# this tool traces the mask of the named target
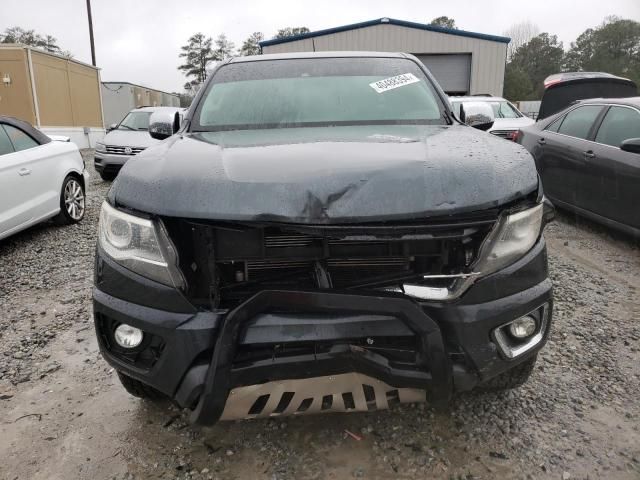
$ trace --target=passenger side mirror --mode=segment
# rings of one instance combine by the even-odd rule
[[[114,123],[110,125],[107,128],[107,133],[117,128],[118,125]]]
[[[149,133],[153,139],[163,140],[171,136],[179,130],[180,124],[180,117],[178,111],[169,112],[160,110],[151,114],[149,124]]]
[[[493,109],[487,102],[465,102],[461,104],[460,113],[460,118],[465,124],[483,131],[487,131],[492,127],[495,120]]]
[[[640,154],[640,138],[632,138],[630,139],[624,140],[620,146],[621,150],[633,153]]]

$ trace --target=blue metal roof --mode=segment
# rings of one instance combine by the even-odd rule
[[[437,26],[400,20],[385,17],[373,20],[331,28],[292,36],[284,38],[267,40],[259,42],[260,47],[270,46],[309,38],[311,38],[341,32],[382,24],[389,24],[411,28],[447,34],[505,43],[509,43],[511,39],[507,37],[491,35],[455,29],[451,29]]]

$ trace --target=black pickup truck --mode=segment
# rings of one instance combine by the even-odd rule
[[[218,420],[341,411],[365,411],[384,408],[396,402],[426,401],[445,407],[456,390],[514,388],[528,379],[551,325],[552,295],[544,237],[545,201],[533,159],[524,148],[466,125],[453,116],[449,101],[430,73],[412,55],[364,52],[327,52],[235,58],[218,66],[202,88],[183,121],[158,113],[151,117],[150,133],[165,140],[126,163],[102,206],[96,255],[94,301],[95,326],[102,353],[131,394],[151,399],[168,397],[191,412],[193,423],[210,424]],[[464,113],[465,122],[487,129],[492,121],[481,105],[470,105]]]

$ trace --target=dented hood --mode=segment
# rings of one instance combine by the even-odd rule
[[[252,221],[256,220],[316,224],[413,219],[462,213],[492,208],[519,198],[535,190],[538,182],[534,161],[523,147],[469,127],[457,126],[364,126],[195,133],[172,137],[127,162],[114,183],[109,196],[115,204],[158,215],[221,220]]]

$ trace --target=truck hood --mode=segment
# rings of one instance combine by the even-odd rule
[[[104,136],[101,142],[107,145],[121,146],[140,147],[146,148],[159,143],[159,141],[151,137],[148,131],[112,130]]]
[[[242,221],[265,221],[318,224],[416,219],[476,211],[496,207],[524,196],[537,188],[538,178],[533,159],[523,147],[469,127],[456,126],[363,126],[320,128],[290,128],[263,130],[197,133],[174,136],[128,161],[116,179],[109,194],[110,201],[116,205],[163,216]]]

